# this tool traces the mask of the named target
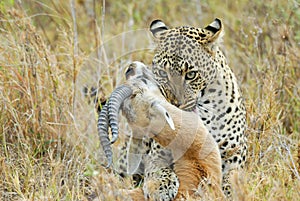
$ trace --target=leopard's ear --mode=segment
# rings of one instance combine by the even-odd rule
[[[155,38],[156,36],[159,32],[161,32],[167,30],[168,30],[168,28],[163,21],[157,19],[157,20],[152,21],[150,25],[150,30],[152,33]]]
[[[207,36],[207,41],[208,43],[211,42],[215,41],[220,38],[222,37],[223,33],[223,28],[222,21],[220,19],[216,18],[214,21],[204,28],[207,32],[208,30],[209,36]]]

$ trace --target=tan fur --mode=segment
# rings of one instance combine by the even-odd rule
[[[163,146],[166,147],[172,151],[174,158],[174,170],[179,179],[180,183],[179,191],[176,199],[183,198],[194,193],[202,180],[206,179],[210,181],[212,190],[217,197],[224,197],[221,188],[222,177],[221,164],[221,159],[218,147],[214,139],[208,132],[198,115],[194,112],[188,112],[181,110],[167,102],[160,94],[159,91],[149,92],[146,90],[142,90],[138,89],[126,104],[131,104],[133,112],[137,118],[133,121],[129,122],[133,130],[133,133],[147,133]],[[150,106],[153,102],[157,102],[166,109],[173,120],[175,125],[175,130],[172,130],[161,114],[155,114],[156,111]],[[135,193],[133,193],[134,197],[140,197]],[[149,120],[149,114],[151,117]]]

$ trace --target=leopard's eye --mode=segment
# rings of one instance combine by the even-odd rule
[[[197,73],[197,71],[189,71],[191,72],[187,72],[185,76],[185,79],[188,80],[192,80],[196,77]]]
[[[165,78],[166,77],[168,76],[166,71],[162,70],[159,70],[159,74],[160,76]]]

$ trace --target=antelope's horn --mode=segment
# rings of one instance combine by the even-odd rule
[[[112,138],[111,143],[113,143],[117,140],[118,136],[118,118],[120,109],[125,99],[132,95],[133,91],[132,90],[129,86],[125,85],[120,85],[122,86],[117,87],[112,93],[108,103],[108,117],[110,128],[111,126]]]
[[[100,143],[104,152],[108,162],[106,168],[109,168],[112,163],[112,154],[113,156],[110,140],[109,142],[108,131],[108,104],[105,104],[102,109],[99,115],[97,124],[98,132],[100,139]]]

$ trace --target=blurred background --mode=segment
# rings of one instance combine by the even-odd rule
[[[243,91],[247,110],[249,153],[247,165],[242,175],[235,175],[233,182],[235,200],[300,200],[300,142],[299,137],[300,121],[300,1],[286,0],[251,1],[239,0],[183,0],[173,1],[169,0],[139,1],[117,0],[113,1],[85,0],[60,1],[56,0],[1,0],[0,5],[0,159],[0,200],[94,200],[126,200],[127,196],[116,189],[128,189],[132,187],[130,179],[122,180],[100,165],[105,162],[98,140],[96,125],[96,113],[92,99],[84,95],[84,89],[100,86],[99,91],[100,97],[107,98],[112,90],[123,81],[123,72],[129,63],[136,59],[151,65],[154,47],[148,28],[152,20],[161,19],[170,27],[185,25],[204,27],[217,17],[223,20],[225,33],[222,47]],[[117,152],[121,143],[117,143],[114,148]],[[121,126],[126,131],[126,122]]]

